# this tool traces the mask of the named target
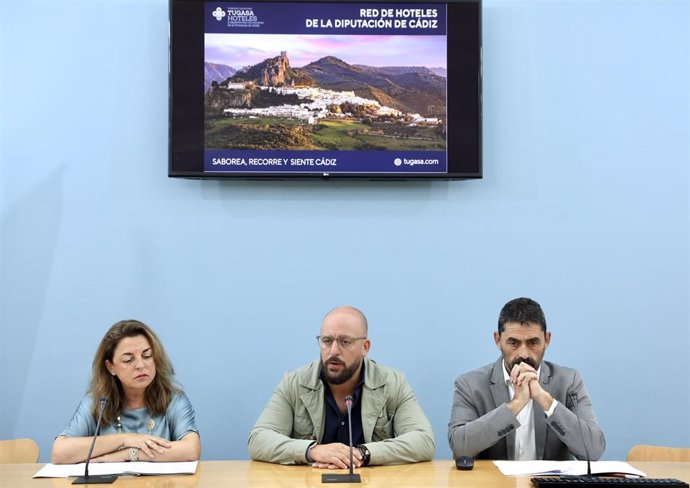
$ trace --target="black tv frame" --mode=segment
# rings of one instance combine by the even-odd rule
[[[285,173],[203,172],[204,135],[204,71],[204,0],[169,0],[169,143],[168,176],[176,178],[208,179],[283,180],[454,180],[479,179],[483,177],[482,138],[482,23],[481,0],[380,0],[376,1],[330,0],[291,0],[297,3],[365,3],[380,4],[431,3],[448,5],[447,54],[447,153],[449,170],[445,173],[331,173],[327,172]],[[451,23],[461,8],[475,8],[473,23],[464,18],[466,29],[455,28]],[[475,130],[471,133],[460,131],[454,113],[463,113]],[[474,42],[474,47],[468,53],[452,47]],[[453,94],[453,89],[473,93],[474,97],[458,97]],[[277,0],[251,0],[255,2],[269,2]]]

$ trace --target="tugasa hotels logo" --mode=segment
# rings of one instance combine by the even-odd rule
[[[260,26],[264,23],[259,20],[252,7],[236,7],[227,7],[225,11],[227,15],[227,26],[239,28],[251,27],[255,28]]]
[[[259,20],[252,7],[245,7],[227,6],[224,8],[220,6],[211,11],[211,15],[219,22],[227,18],[227,27],[241,28],[262,26],[264,22]]]

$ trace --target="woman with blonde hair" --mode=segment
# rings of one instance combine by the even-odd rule
[[[92,455],[92,462],[138,461],[185,461],[198,460],[200,455],[200,440],[191,403],[182,390],[175,384],[173,367],[155,333],[144,323],[134,320],[125,320],[114,324],[105,335],[94,357],[90,387],[67,426],[54,442],[52,452],[52,463],[77,463],[85,461],[95,432],[101,405],[105,403],[99,436]]]

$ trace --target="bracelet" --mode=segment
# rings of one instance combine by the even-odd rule
[[[139,452],[138,448],[132,446],[129,450],[129,457],[128,461],[131,462],[135,462],[139,461],[138,452]]]

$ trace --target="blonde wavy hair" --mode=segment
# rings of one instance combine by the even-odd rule
[[[108,397],[109,401],[103,414],[103,425],[110,424],[119,414],[125,405],[125,396],[120,380],[111,374],[106,367],[106,360],[113,362],[114,351],[121,340],[126,337],[144,336],[148,341],[151,347],[156,370],[154,379],[145,391],[145,404],[151,415],[160,415],[164,414],[174,394],[181,390],[174,380],[174,369],[159,339],[149,326],[137,320],[123,320],[113,325],[104,336],[94,357],[92,368],[92,375],[89,391],[93,397],[92,408],[93,419],[97,420],[99,407],[98,399],[102,397]]]

